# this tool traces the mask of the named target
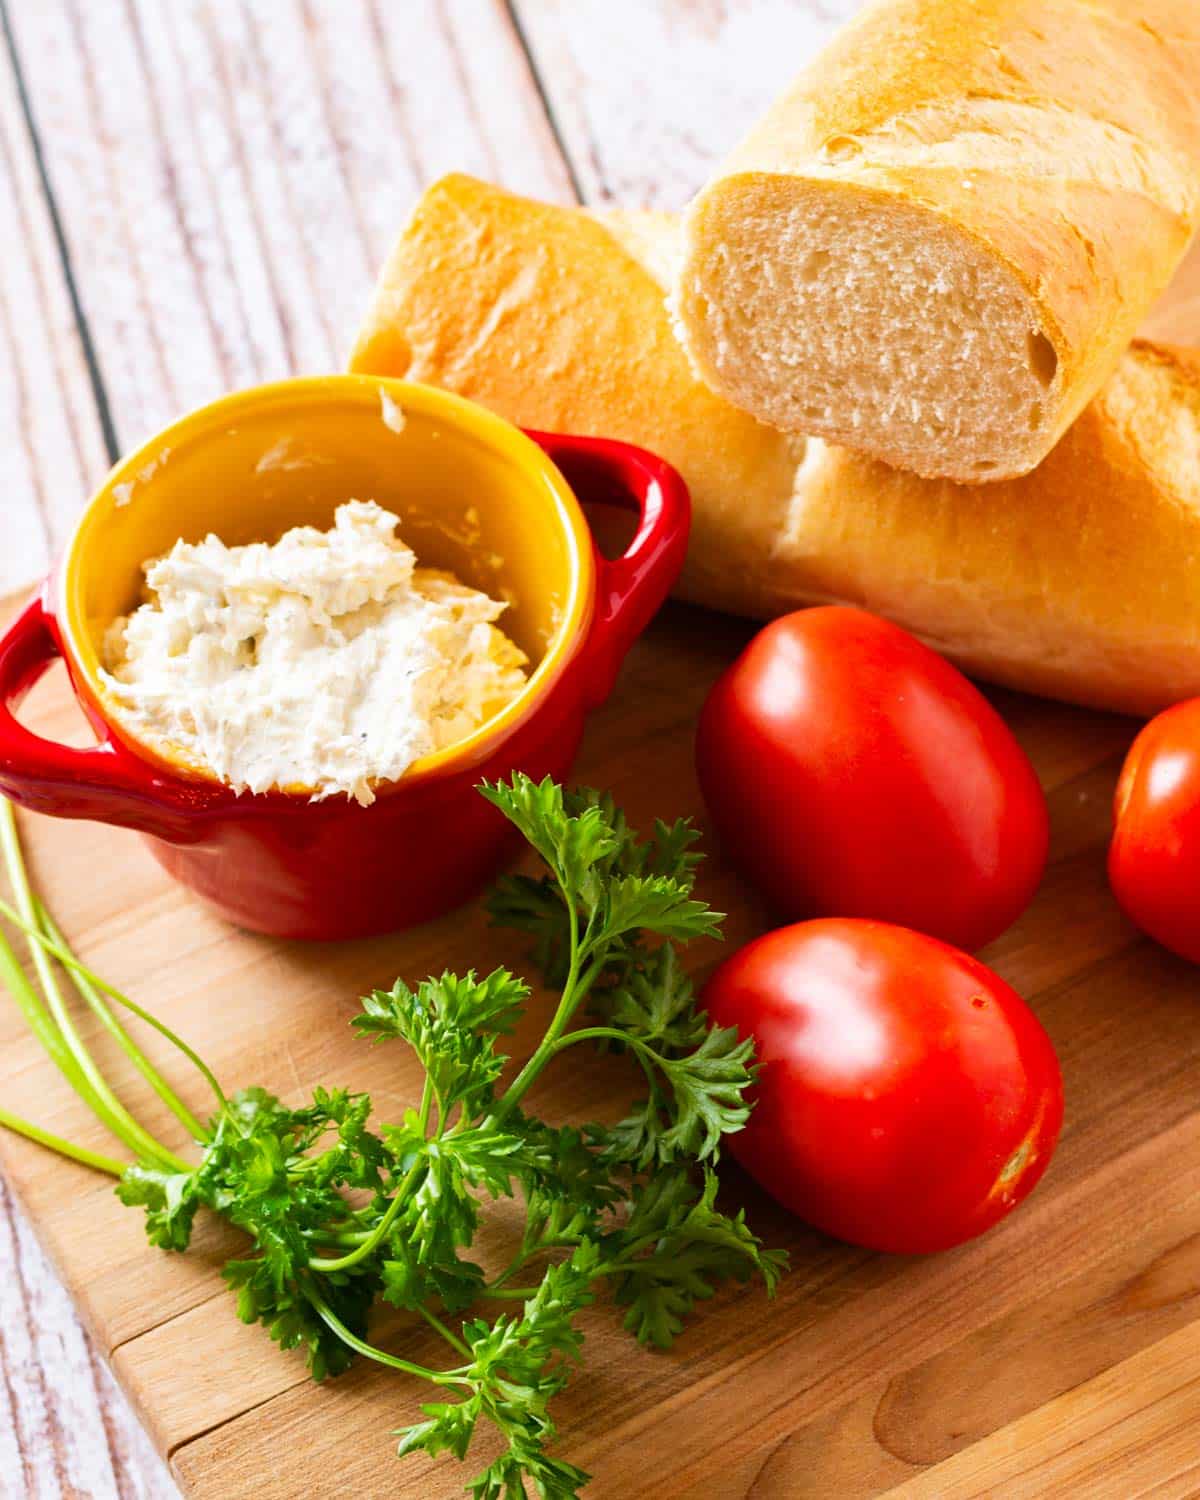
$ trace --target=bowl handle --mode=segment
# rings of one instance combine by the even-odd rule
[[[61,651],[51,618],[40,596],[34,597],[0,639],[0,791],[20,806],[58,816],[92,819],[131,828],[175,842],[188,842],[201,835],[196,816],[214,801],[213,792],[221,789],[166,781],[148,764],[110,737],[89,748],[69,747],[34,734],[17,720],[13,711]]]
[[[551,434],[528,429],[528,435],[539,444],[564,475],[580,502],[613,505],[636,512],[639,520],[635,534],[620,558],[606,559],[596,549],[597,607],[588,648],[590,657],[589,707],[598,705],[608,697],[625,656],[664,601],[682,571],[692,516],[688,491],[682,477],[670,464],[645,449],[615,440]]]

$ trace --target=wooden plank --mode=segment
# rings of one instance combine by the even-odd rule
[[[848,1403],[792,1429],[779,1443],[751,1454],[730,1488],[731,1495],[835,1495],[841,1500],[875,1496],[921,1472],[942,1476],[946,1460],[1005,1423],[1033,1411],[1177,1329],[1194,1325],[1200,1312],[1199,1178],[1192,1176],[1184,1193],[1169,1192],[1174,1204],[1132,1238],[1116,1234],[1086,1273],[1040,1293],[898,1375],[884,1374]],[[1195,1123],[1188,1121],[1172,1142],[1183,1151],[1195,1150]],[[1164,1150],[1155,1150],[1154,1174],[1173,1170]],[[703,1483],[686,1493],[695,1500],[704,1493]],[[1134,1190],[1139,1197],[1149,1181],[1144,1178]]]
[[[106,466],[106,457],[78,336],[16,78],[9,56],[0,44],[0,236],[6,249],[0,259],[0,360],[5,372],[0,386],[0,595],[31,583],[46,571],[78,510]]]
[[[727,152],[787,82],[861,4],[861,0],[665,0],[652,6],[637,0],[513,0],[585,200],[680,209],[697,189],[717,160]]]
[[[0,1343],[0,1494],[19,1500],[56,1500],[65,1495],[86,1495],[92,1500],[168,1500],[178,1492],[96,1349],[80,1325],[71,1297],[48,1263],[25,1220],[0,1179]]]
[[[1195,1438],[1200,1418],[1200,1325],[1194,1321],[1168,1337],[1000,1431],[935,1470],[888,1491],[889,1500],[985,1500],[1002,1495],[1007,1500],[1037,1500],[1048,1495],[1085,1495],[1090,1500],[1131,1500],[1152,1495],[1158,1500],[1191,1500],[1200,1490],[1200,1445]]]
[[[62,203],[67,242],[77,260],[80,296],[95,333],[123,446],[128,447],[179,413],[231,388],[291,373],[333,368],[342,361],[383,253],[421,185],[454,164],[546,197],[569,195],[569,181],[506,12],[499,0],[445,0],[421,6],[386,5],[382,0],[280,0],[162,5],[150,0],[57,0],[15,10],[14,27],[41,125],[48,170]]]
[[[8,49],[0,55],[0,232],[6,251],[0,261],[0,358],[6,371],[0,394],[0,592],[34,584],[62,544],[78,509],[107,467],[104,441],[31,135]],[[0,1179],[0,1443],[0,1493],[24,1500],[54,1500],[66,1494],[86,1494],[99,1500],[165,1500],[178,1492],[75,1314],[71,1299]]]

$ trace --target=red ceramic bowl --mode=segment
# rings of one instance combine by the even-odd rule
[[[667,595],[683,564],[689,524],[687,488],[671,466],[640,449],[613,441],[523,433],[472,402],[428,387],[354,374],[280,382],[227,397],[171,426],[115,469],[85,510],[57,570],[0,641],[0,790],[25,808],[60,816],[89,818],[139,830],[164,868],[240,925],[281,936],[330,939],[380,933],[428,920],[471,898],[494,876],[512,843],[508,824],[473,788],[518,770],[565,779],[579,745],[586,712],[606,698],[624,655]],[[535,664],[523,694],[472,737],[416,762],[403,779],[378,785],[376,802],[365,808],[341,796],[313,803],[304,787],[240,797],[182,755],[132,739],[108,705],[96,655],[107,625],[138,602],[142,563],[183,538],[193,541],[214,530],[229,544],[276,537],[293,524],[330,525],[335,506],[350,497],[374,499],[401,516],[403,534],[424,565],[453,569],[464,581],[512,601],[504,625]],[[89,749],[70,748],[34,735],[13,714],[25,692],[59,654],[100,743]],[[614,503],[637,512],[637,531],[621,558],[606,561],[594,546],[579,500]],[[399,432],[381,416],[381,389],[404,413]]]

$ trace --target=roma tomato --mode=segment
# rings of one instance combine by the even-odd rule
[[[1049,841],[1046,802],[1032,765],[996,711],[952,665],[904,631],[861,610],[823,606],[791,614],[766,626],[716,683],[702,711],[697,738],[697,773],[712,820],[728,855],[785,920],[822,914],[860,916],[899,923],[972,950],[1002,934],[1030,902],[1043,870]]]
[[[806,1221],[836,1237],[874,1249],[903,1253],[939,1251],[976,1236],[1005,1216],[1031,1192],[1051,1159],[1062,1120],[1062,1082],[1054,1047],[1037,1019],[1016,992],[979,961],[934,939],[894,926],[869,921],[827,919],[780,928],[751,943],[717,968],[702,996],[711,1022],[754,1036],[760,1069],[753,1112],[745,1129],[728,1137],[728,1149],[775,1198]]]
[[[1156,717],[1138,734],[1125,761],[1115,797],[1114,830],[1108,861],[1110,884],[1123,910],[1141,929],[1173,952],[1193,962],[1200,962],[1200,698],[1180,703]]]

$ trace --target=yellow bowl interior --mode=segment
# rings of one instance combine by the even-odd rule
[[[230,545],[276,538],[296,524],[330,527],[337,504],[352,498],[374,500],[401,517],[400,534],[423,565],[451,570],[464,582],[510,602],[500,624],[531,659],[531,684],[513,704],[469,739],[421,760],[407,774],[433,769],[524,714],[569,658],[590,617],[594,590],[592,548],[586,521],[566,482],[541,450],[514,427],[467,400],[426,386],[369,376],[341,375],[285,381],[232,395],[185,417],[115,467],[82,516],[62,564],[58,616],[79,672],[99,705],[106,703],[98,668],[103,635],[113,620],[142,601],[143,565],[182,539],[195,542],[212,531]],[[400,431],[384,422],[382,389],[404,416]]]

